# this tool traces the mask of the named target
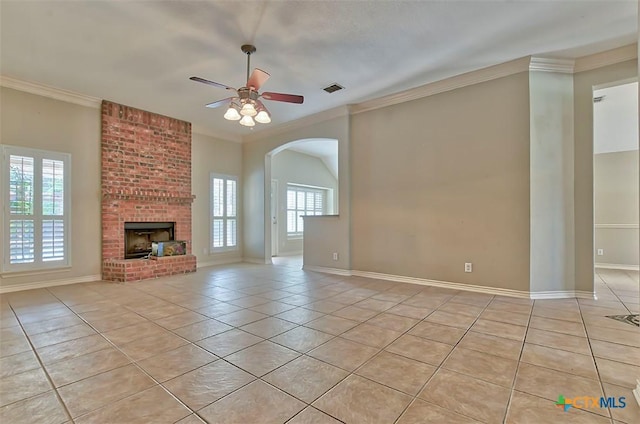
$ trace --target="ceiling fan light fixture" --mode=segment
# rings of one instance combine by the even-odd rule
[[[303,96],[299,95],[271,92],[265,92],[260,94],[259,90],[271,75],[260,69],[256,68],[250,74],[250,55],[256,52],[255,46],[248,44],[241,46],[241,51],[247,55],[247,81],[245,86],[236,89],[232,87],[202,78],[193,76],[188,79],[193,81],[235,92],[235,96],[216,101],[205,105],[207,108],[215,108],[226,105],[229,105],[224,115],[224,118],[231,121],[237,121],[242,125],[248,127],[254,127],[256,122],[266,124],[271,123],[271,115],[264,105],[259,99],[297,104],[302,104],[304,100]]]
[[[246,115],[242,117],[242,119],[238,122],[242,125],[247,127],[251,127],[255,126],[255,122],[253,118],[251,116],[247,115]]]
[[[228,120],[235,121],[240,120],[242,116],[240,114],[238,111],[238,107],[234,104],[231,104],[227,110],[224,115],[224,118]]]
[[[253,103],[251,102],[245,102],[240,111],[241,116],[247,116],[252,117],[256,116],[258,112],[257,112],[255,107]]]
[[[263,124],[267,124],[271,122],[271,119],[269,113],[265,110],[260,110],[256,116],[254,117],[255,121]]]

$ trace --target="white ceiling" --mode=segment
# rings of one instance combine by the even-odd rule
[[[320,158],[336,179],[338,178],[338,140],[332,139],[307,139],[295,142],[287,147],[287,149],[295,151]]]
[[[187,80],[194,75],[236,87],[245,84],[246,56],[239,50],[242,43],[254,43],[258,52],[252,56],[252,65],[272,74],[262,90],[305,95],[303,106],[265,101],[273,116],[272,126],[335,107],[371,99],[476,69],[530,55],[573,58],[633,43],[637,40],[637,0],[402,1],[281,1],[114,1],[0,0],[0,75],[102,98],[190,121],[204,132],[235,137],[261,130],[259,125],[253,131],[223,119],[224,110],[205,109],[202,105],[228,96],[226,91]],[[337,81],[347,89],[327,95],[321,88]]]
[[[594,103],[594,154],[638,150],[639,123],[638,108],[638,82],[625,84],[594,90],[594,97],[603,97],[602,101]]]

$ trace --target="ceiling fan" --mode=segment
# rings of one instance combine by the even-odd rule
[[[241,49],[247,56],[247,80],[246,85],[237,89],[229,86],[194,76],[189,78],[190,80],[233,91],[237,95],[207,104],[206,107],[210,108],[214,108],[229,104],[229,106],[224,116],[225,119],[232,120],[238,120],[241,125],[249,127],[253,127],[255,122],[264,123],[268,123],[272,121],[269,112],[260,99],[292,103],[302,104],[304,100],[304,96],[289,94],[269,92],[259,93],[259,89],[267,80],[271,76],[266,72],[257,68],[256,67],[250,75],[250,55],[256,52],[256,47],[252,45],[241,45]]]

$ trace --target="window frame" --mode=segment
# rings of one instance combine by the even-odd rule
[[[329,188],[314,186],[292,183],[286,183],[285,210],[286,234],[288,240],[302,239],[304,236],[304,227],[302,231],[289,232],[289,212],[293,211],[296,212],[296,221],[297,219],[297,212],[301,210],[296,207],[295,209],[290,209],[288,201],[289,199],[289,192],[292,188],[296,193],[296,204],[297,202],[297,192],[304,192],[306,201],[306,193],[321,193],[323,197],[322,200],[322,210],[320,214],[314,213],[313,215],[307,214],[303,216],[317,216],[325,215],[328,208],[328,199],[330,194],[330,190]],[[307,211],[305,203],[304,211]],[[296,225],[296,231],[297,229],[297,223]]]
[[[3,259],[0,265],[3,273],[13,273],[55,270],[70,268],[72,264],[71,255],[71,243],[72,239],[71,222],[71,154],[61,152],[6,145],[0,145],[2,156],[0,161],[1,185],[0,190],[3,206],[1,222],[1,239],[3,255]],[[30,157],[34,159],[33,187],[33,214],[29,215],[34,222],[34,261],[25,263],[10,263],[10,222],[13,216],[21,216],[17,214],[12,215],[10,208],[10,178],[8,174],[11,168],[10,163],[10,156],[19,156]],[[42,186],[43,160],[54,160],[63,162],[63,215],[43,215],[43,197]],[[42,234],[43,221],[50,219],[63,219],[63,260],[43,260],[42,252],[44,244]]]
[[[210,220],[209,222],[210,226],[209,237],[210,235],[209,249],[210,253],[215,253],[235,251],[239,250],[239,213],[238,208],[239,188],[238,177],[234,175],[215,173],[210,173]],[[214,179],[219,179],[223,180],[223,184],[224,192],[222,201],[223,209],[223,215],[219,216],[214,215]],[[232,180],[235,184],[235,216],[232,217],[228,216],[227,205],[228,207],[227,192],[227,182]],[[214,219],[223,219],[223,234],[224,246],[214,246]],[[227,246],[227,231],[228,229],[227,224],[229,220],[235,220],[235,246]]]

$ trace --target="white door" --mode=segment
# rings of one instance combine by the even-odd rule
[[[271,256],[278,256],[278,180],[272,180],[271,183]]]

